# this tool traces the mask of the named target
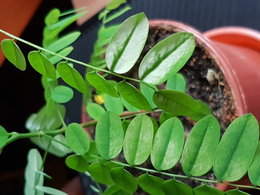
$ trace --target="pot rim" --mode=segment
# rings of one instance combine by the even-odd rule
[[[229,66],[230,62],[225,55],[225,54],[215,47],[213,42],[207,37],[199,31],[196,29],[188,25],[181,22],[175,21],[173,20],[155,19],[149,21],[150,26],[154,26],[162,24],[173,26],[177,29],[176,30],[184,31],[193,33],[195,36],[197,43],[204,48],[219,67],[222,72],[225,76],[225,78],[229,86],[234,99],[234,101],[236,108],[236,116],[240,116],[246,113],[247,109],[245,98],[245,97],[241,88],[239,84],[239,82],[235,72],[231,70]]]

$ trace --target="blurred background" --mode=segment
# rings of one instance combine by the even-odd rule
[[[260,0],[156,0],[128,0],[128,3],[133,9],[114,22],[119,22],[131,15],[141,12],[145,12],[149,19],[172,19],[183,22],[192,26],[203,32],[216,27],[225,26],[242,26],[251,28],[260,31]],[[82,36],[78,39],[74,45],[74,50],[70,56],[71,57],[88,63],[100,22],[97,19],[96,13],[103,7],[108,0],[75,0],[71,1],[67,0],[13,0],[3,1],[0,1],[0,28],[36,44],[41,45],[42,35],[42,31],[44,24],[44,18],[48,11],[56,7],[63,11],[77,7],[86,6],[90,13],[84,18],[69,27],[66,32],[76,29],[82,31]],[[8,131],[26,132],[24,125],[25,121],[31,113],[37,112],[44,102],[40,80],[40,76],[28,66],[28,71],[22,72],[13,67],[3,56],[0,51],[0,125],[4,126]],[[8,146],[2,152],[0,156],[0,194],[23,194],[23,186],[24,180],[23,172],[27,160],[26,158],[29,148],[34,147],[28,140],[20,140]],[[55,179],[50,180],[46,179],[47,185],[59,188],[61,188],[76,175],[65,167],[64,160],[50,155],[48,156],[46,165],[46,172]],[[66,118],[66,122],[80,122],[80,115],[81,97],[78,93],[73,101],[66,105],[68,110]],[[25,54],[29,52],[31,48],[23,44],[18,44]],[[84,73],[84,69],[79,68],[80,72]],[[0,40],[5,38],[2,34]]]

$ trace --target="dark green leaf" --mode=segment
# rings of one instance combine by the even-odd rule
[[[194,195],[193,192],[192,188],[186,184],[176,180],[172,179],[171,179],[169,180],[168,180],[162,183],[162,186],[161,186],[163,190],[166,195]]]
[[[40,192],[47,193],[49,195],[68,195],[68,194],[57,189],[49,187],[43,186],[36,186],[37,191],[42,191]]]
[[[130,104],[137,108],[141,110],[151,110],[150,104],[149,103],[139,90],[138,90],[133,86],[130,84],[126,82],[121,82],[117,85],[117,89],[119,93],[122,97],[125,100]]]
[[[112,168],[110,172],[112,180],[114,181],[115,185],[119,187],[120,189],[130,193],[134,193],[137,189],[138,185],[137,186],[137,182],[134,176],[127,171],[120,167],[115,167],[117,168]]]
[[[65,62],[60,62],[57,67],[57,69],[61,77],[66,83],[75,88],[79,91],[83,93],[85,93],[87,92],[87,88],[84,80],[80,74],[77,70],[73,68]]]
[[[182,92],[185,92],[186,87],[186,83],[185,79],[182,74],[178,73],[177,73],[170,75],[170,76],[167,81],[166,85],[166,89],[170,89],[175,90]]]
[[[66,56],[65,57],[69,55],[73,50],[74,48],[72,46],[68,46],[70,47],[67,47],[63,49],[56,54],[58,54],[62,56]],[[54,64],[55,64],[63,59],[62,57],[54,55],[55,56],[49,57],[49,61]]]
[[[96,120],[99,120],[102,115],[106,112],[104,108],[98,104],[94,103],[89,103],[88,105],[87,103],[87,107],[86,110],[90,117],[91,117]]]
[[[125,137],[123,150],[126,161],[131,165],[137,165],[141,164],[146,161],[150,154],[152,148],[153,136],[154,135],[153,124],[151,120],[148,116],[144,115],[139,115],[132,120],[127,129]]]
[[[161,184],[162,184],[164,180],[161,178],[151,175],[147,174],[143,174],[137,178],[138,185],[146,192],[152,195],[164,195],[164,192],[162,191]]]
[[[87,133],[81,125],[77,123],[72,123],[66,128],[65,133],[65,137],[67,141],[68,144],[75,153],[82,155],[88,152],[90,146],[90,142],[89,137]]]
[[[252,183],[253,184],[259,186],[260,186],[260,141],[258,144],[258,147],[253,160],[248,171],[249,178]]]
[[[8,133],[3,126],[0,125],[0,148],[3,148],[4,147],[9,136]]]
[[[225,195],[251,195],[247,193],[239,190],[238,189],[234,189],[232,190],[227,191],[226,190]]]
[[[127,0],[111,0],[110,2],[106,7],[106,9],[111,10],[113,10],[117,8],[121,5],[127,2],[125,1]]]
[[[151,106],[152,110],[153,109],[157,107],[154,103],[153,100],[153,96],[155,92],[156,90],[157,92],[157,87],[155,85],[151,85],[147,86],[149,84],[146,84],[140,83],[140,88],[141,92],[145,97],[148,101]],[[152,87],[149,87],[150,86]]]
[[[210,111],[206,106],[206,105],[194,99],[190,96],[182,92],[181,92],[174,90],[162,90],[155,93],[153,98],[154,102],[157,106],[165,111],[173,114],[176,116],[187,116],[194,120],[198,120],[203,117],[212,113]]]
[[[235,181],[241,178],[247,171],[254,157],[257,147],[259,139],[259,129],[258,122],[252,114],[245,114],[232,122],[227,129],[217,147],[213,169],[216,176],[219,180]]]
[[[53,24],[57,22],[58,22],[60,15],[61,14],[59,9],[55,8],[48,12],[47,16],[45,18],[45,24],[48,26]]]
[[[104,184],[110,185],[114,183],[110,175],[110,168],[102,163],[98,162],[96,163],[94,163],[89,166],[88,171],[97,183],[98,182]]]
[[[146,16],[142,13],[130,17],[121,24],[119,29],[116,34],[115,34],[106,51],[106,61],[107,65],[110,70],[115,72],[121,74],[128,72],[134,65],[139,57],[142,51],[146,41],[148,34],[149,25]]]
[[[193,189],[194,193],[194,195],[224,195],[224,192],[221,191],[215,188],[211,187],[207,185],[201,185],[203,186],[199,186]]]
[[[105,100],[104,105],[107,111],[116,112],[114,113],[121,114],[123,112],[124,108],[122,102],[120,98],[116,98],[109,95],[104,95]]]
[[[158,170],[167,170],[173,167],[178,161],[182,153],[183,146],[184,142],[184,130],[183,126],[181,122],[178,118],[173,118],[166,120],[159,128],[155,136],[154,141],[154,142],[151,154],[151,161],[154,167]]]
[[[90,84],[91,85],[101,92],[105,93],[114,97],[118,97],[118,94],[114,87],[110,84],[107,80],[97,73],[93,72],[91,72],[86,75],[86,77],[87,79]]]
[[[4,39],[3,41],[2,39],[1,46],[2,50],[6,58],[15,66],[19,69],[23,71],[26,69],[26,61],[24,56],[21,50],[20,49],[13,40],[8,39]]]
[[[172,35],[168,37],[161,41],[157,44],[146,54],[141,63],[139,67],[139,78],[144,81],[148,83],[155,84],[160,84],[167,80],[169,77],[171,75],[178,72],[186,63],[191,56],[194,50],[195,46],[195,39],[193,35],[189,33],[185,32],[180,32]]]
[[[45,76],[52,79],[56,79],[56,71],[53,64],[39,51],[31,51],[28,55],[28,59],[32,67],[38,72],[44,76]]]
[[[96,146],[99,153],[104,159],[111,159],[115,157],[119,154],[122,149],[124,137],[124,132],[120,118],[116,113],[110,112],[105,112],[100,118],[97,124],[96,128],[96,132],[95,136]]]
[[[61,85],[56,87],[55,87],[52,94],[52,98],[55,102],[60,103],[65,103],[69,101],[73,98],[74,93],[72,89],[66,86]]]
[[[200,176],[208,172],[212,167],[214,161],[214,157],[216,150],[220,137],[220,127],[218,122],[216,118],[211,115],[205,117],[198,121],[192,129],[186,141],[182,156],[182,168],[186,175]]]
[[[79,172],[84,172],[88,170],[88,163],[86,159],[81,156],[77,155],[71,155],[67,157],[65,161],[66,165],[70,168]]]

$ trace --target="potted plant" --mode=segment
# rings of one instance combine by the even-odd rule
[[[206,104],[185,93],[172,88],[169,78],[175,77],[174,81],[181,82],[181,76],[176,73],[184,66],[191,56],[195,47],[195,39],[193,34],[185,32],[178,32],[162,40],[152,48],[143,58],[138,69],[138,79],[125,74],[133,67],[140,56],[148,36],[149,22],[143,13],[137,14],[124,21],[119,27],[106,49],[105,63],[108,68],[103,67],[104,63],[99,57],[104,51],[103,47],[98,51],[99,55],[92,57],[93,65],[70,58],[65,56],[73,49],[69,46],[79,35],[77,31],[59,38],[59,33],[68,25],[83,14],[73,14],[61,20],[60,17],[71,13],[61,13],[56,8],[46,17],[44,34],[43,47],[35,45],[2,30],[0,32],[18,41],[29,45],[36,49],[28,54],[28,59],[31,66],[43,76],[42,80],[46,102],[45,106],[37,113],[33,114],[27,121],[26,126],[29,132],[22,134],[15,132],[9,132],[2,127],[0,129],[1,149],[18,139],[29,138],[46,151],[43,159],[37,149],[30,150],[25,175],[26,180],[25,189],[25,194],[65,194],[60,191],[43,185],[45,176],[44,167],[45,157],[48,152],[61,156],[67,155],[65,162],[67,166],[79,172],[87,172],[96,184],[92,189],[101,194],[132,194],[139,190],[152,194],[225,194],[220,191],[207,185],[192,188],[177,179],[184,178],[210,183],[223,183],[237,187],[242,185],[230,183],[239,179],[248,172],[251,182],[256,186],[243,186],[242,187],[259,189],[259,135],[258,122],[252,114],[246,114],[232,121],[220,141],[220,125]],[[58,85],[57,79],[61,79],[71,87],[83,93],[89,115],[95,119],[82,124],[75,123],[66,124],[64,120],[65,110],[62,104],[68,102],[73,96],[73,92],[70,87]],[[4,40],[1,45],[3,52],[9,61],[23,71],[26,67],[26,61],[22,52],[13,40]],[[184,116],[196,122],[189,135],[185,138],[183,125],[178,116]],[[75,64],[82,65],[89,68],[85,80],[74,67]],[[177,174],[167,171],[173,168],[180,159],[184,175]],[[212,167],[216,179],[209,180],[198,177],[209,171]],[[93,138],[84,130],[85,127],[94,127],[96,133]],[[160,85],[166,81],[170,87],[166,89],[157,88],[153,85]],[[161,117],[161,125],[151,117],[157,117],[162,111],[166,112]],[[144,171],[141,175],[135,177],[129,172],[133,170]],[[227,194],[244,194],[237,189],[225,192]],[[149,157],[152,168],[142,167]],[[122,104],[130,111],[122,114]],[[105,109],[99,105],[105,98]],[[102,28],[103,32],[110,34],[107,28]],[[108,13],[107,9],[103,14],[104,19]],[[102,188],[99,184],[104,184],[106,188]],[[141,85],[141,91],[137,88]]]

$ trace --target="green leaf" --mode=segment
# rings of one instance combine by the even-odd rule
[[[72,89],[66,86],[61,85],[56,87],[55,87],[52,94],[52,98],[55,102],[60,103],[66,103],[70,101],[73,97],[74,93]]]
[[[57,22],[58,22],[60,15],[61,14],[59,9],[55,8],[48,12],[47,16],[45,18],[45,24],[48,26]]]
[[[220,139],[220,128],[219,124],[217,120],[214,116],[210,115],[205,117],[198,121],[192,129],[186,141],[183,152],[182,157],[182,168],[186,175],[199,176],[203,175],[209,171],[212,167],[214,161],[214,157],[216,150],[218,144]]]
[[[194,193],[194,195],[210,195],[208,194],[213,195],[224,195],[224,192],[221,191],[215,188],[211,187],[207,185],[201,185],[203,186],[199,186],[193,189]]]
[[[77,155],[71,155],[67,157],[65,161],[66,165],[70,168],[79,172],[86,172],[88,169],[88,165],[89,165],[86,159],[81,156]]]
[[[105,190],[104,195],[128,195],[130,194],[120,189],[117,185],[114,184],[110,186]]]
[[[130,104],[122,98],[121,99],[123,104],[126,109],[131,112],[137,112],[141,109],[139,109],[134,106]]]
[[[44,76],[45,76],[52,79],[56,79],[56,71],[53,64],[39,51],[31,51],[28,55],[28,59],[32,67],[38,72]]]
[[[27,195],[33,195],[31,194],[39,195],[43,195],[43,193],[41,192],[37,192],[36,188],[34,187],[38,186],[42,186],[44,181],[44,177],[43,175],[38,173],[38,172],[42,172],[42,159],[40,153],[35,149],[31,149],[28,154],[28,160],[27,165],[25,169],[25,183],[24,194]]]
[[[134,176],[127,171],[120,167],[115,167],[117,168],[112,168],[110,172],[112,180],[114,181],[115,185],[119,187],[120,189],[130,193],[134,193],[137,189],[138,185],[137,186],[137,182]]]
[[[90,143],[90,147],[88,152],[84,155],[82,157],[86,159],[88,163],[89,162],[90,163],[98,161],[100,158],[98,152],[96,148],[96,145],[94,141],[91,141]]]
[[[110,111],[115,113],[120,114],[123,112],[124,108],[122,102],[120,98],[116,98],[109,95],[104,95],[104,99],[105,99],[104,105],[107,111]]]
[[[49,187],[43,186],[36,186],[36,188],[37,190],[42,192],[45,193],[49,194],[50,195],[68,195],[68,194],[57,189]]]
[[[142,51],[146,41],[148,34],[149,26],[148,21],[144,13],[140,13],[130,17],[121,24],[119,29],[116,34],[115,34],[106,51],[106,63],[109,69],[117,73],[122,74],[127,72],[133,67],[140,55]]]
[[[141,92],[145,97],[148,101],[151,106],[152,110],[153,109],[157,107],[154,103],[153,100],[153,96],[155,92],[156,90],[157,92],[157,87],[155,85],[151,85],[147,86],[149,84],[146,84],[140,83],[140,88]],[[150,86],[152,87],[149,87]]]
[[[9,136],[8,133],[3,126],[0,125],[0,149],[4,147],[6,143],[6,141],[7,141]]]
[[[121,5],[127,2],[125,1],[127,0],[111,0],[110,2],[106,7],[106,9],[111,10],[113,10],[117,8]]]
[[[255,185],[260,186],[260,141],[258,144],[258,147],[253,160],[248,171],[248,175],[251,182]]]
[[[198,120],[207,115],[211,114],[211,111],[206,106],[206,105],[201,102],[194,99],[190,96],[182,92],[181,92],[174,90],[160,90],[162,91],[155,92],[153,99],[155,104],[160,108],[167,112],[174,114],[176,116],[187,116],[194,120]]]
[[[130,104],[137,108],[141,110],[151,110],[151,107],[149,103],[139,90],[138,91],[135,87],[128,83],[123,81],[124,82],[120,82],[117,86],[117,89],[119,93],[122,97],[125,100]]]
[[[68,46],[70,47],[67,47],[63,49],[56,54],[58,54],[65,57],[69,55],[73,50],[74,48],[72,46]],[[54,56],[48,58],[51,63],[55,64],[63,59],[62,57],[54,55]]]
[[[166,89],[170,89],[175,90],[182,92],[185,92],[186,86],[186,81],[182,74],[178,73],[175,73],[171,75],[170,76],[167,81],[166,85]]]
[[[219,180],[235,181],[241,178],[247,171],[254,157],[257,147],[259,139],[259,129],[258,122],[252,114],[246,114],[234,120],[229,126],[225,132],[220,142],[217,147],[213,169],[216,176]]]
[[[15,42],[13,40],[7,39],[3,39],[1,43],[1,46],[3,53],[5,56],[14,66],[23,71],[26,69],[26,61],[24,56],[22,52]]]
[[[77,123],[72,123],[66,128],[65,133],[65,137],[67,141],[68,144],[75,153],[82,155],[88,152],[90,146],[90,142],[89,137],[87,133],[81,125]]]
[[[160,84],[167,80],[169,77],[171,75],[178,72],[186,63],[191,56],[195,48],[195,40],[194,35],[186,32],[180,32],[172,35],[168,37],[161,41],[157,44],[146,54],[141,63],[139,67],[139,78],[144,81],[148,83],[155,84]]]
[[[124,132],[120,118],[116,113],[110,112],[105,112],[100,118],[97,124],[95,137],[96,145],[98,152],[101,156],[102,158],[107,159],[111,159],[115,157],[119,154],[122,149],[124,137]]]
[[[137,165],[141,164],[146,161],[150,154],[152,148],[153,136],[154,135],[153,124],[150,118],[147,116],[143,114],[136,117],[132,120],[127,129],[125,137],[123,150],[126,161],[131,165]]]
[[[98,104],[94,103],[90,103],[88,104],[87,105],[87,109],[86,107],[87,114],[91,117],[96,120],[99,120],[102,115],[106,112],[104,108]]]
[[[87,92],[87,88],[84,80],[80,74],[77,70],[73,68],[65,62],[61,62],[57,65],[57,69],[62,79],[69,85],[73,87],[79,91],[83,93],[85,93]]]
[[[51,51],[53,52],[57,52],[63,49],[71,44],[77,40],[81,34],[79,31],[75,31],[75,32],[70,33],[61,37],[57,40],[55,41],[46,48],[46,49]]]
[[[88,171],[91,175],[95,181],[103,184],[110,185],[114,183],[110,175],[110,168],[102,163],[98,162],[96,163],[94,163],[89,166]]]
[[[164,180],[161,178],[151,175],[147,174],[143,174],[137,178],[138,185],[146,192],[152,195],[164,195],[164,192],[162,191],[161,184],[162,184]]]
[[[184,183],[173,179],[169,179],[171,180],[168,180],[162,183],[162,186],[161,186],[165,194],[168,195],[172,194],[172,195],[176,194],[177,195],[194,195],[193,193],[193,189],[191,187]]]
[[[91,72],[87,74],[86,77],[90,85],[91,85],[101,92],[105,93],[114,97],[118,97],[118,94],[114,87],[104,78],[102,76],[95,72]]]
[[[160,123],[161,124],[167,120],[167,119],[172,118],[177,116],[174,114],[169,113],[165,112],[162,112],[159,119]]]
[[[104,21],[103,23],[106,24],[109,22],[113,21],[114,20],[122,15],[128,11],[132,9],[131,8],[130,6],[127,6],[123,8],[119,10],[118,10],[113,14],[108,16]]]
[[[167,170],[173,167],[178,161],[182,153],[183,146],[184,142],[184,130],[183,126],[181,122],[178,118],[173,118],[166,120],[159,128],[155,136],[154,141],[154,142],[151,154],[151,161],[153,166],[158,170]]]
[[[101,39],[112,38],[110,37],[114,36],[115,33],[118,29],[120,25],[116,24],[115,25],[109,26],[107,27],[103,26],[102,25],[98,31],[98,37]]]
[[[238,189],[234,189],[232,190],[227,191],[226,190],[225,195],[251,195],[247,193],[239,190]]]

